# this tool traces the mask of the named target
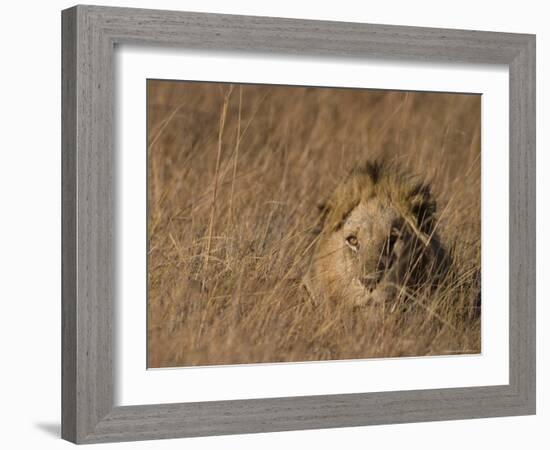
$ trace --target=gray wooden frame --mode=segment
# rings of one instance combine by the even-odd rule
[[[85,443],[277,431],[531,414],[535,413],[535,41],[534,35],[316,21],[87,6],[76,6],[62,12],[62,378],[62,438],[78,443]],[[114,254],[113,91],[113,53],[115,45],[126,43],[235,51],[358,58],[377,57],[424,61],[505,64],[509,67],[510,93],[510,299],[509,384],[496,386],[373,393],[115,407],[113,400],[113,338]]]

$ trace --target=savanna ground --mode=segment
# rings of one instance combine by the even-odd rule
[[[479,286],[481,255],[480,216],[480,96],[431,93],[154,81],[148,80],[148,367],[157,367],[478,353],[481,346],[480,316],[473,312]],[[352,169],[368,159],[397,160],[400,166],[427,179],[438,202],[438,233],[454,259],[454,280],[443,288],[425,295],[414,308],[380,312],[332,302],[314,304],[300,282],[307,266],[319,212],[317,207]]]

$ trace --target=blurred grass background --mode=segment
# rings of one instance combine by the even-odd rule
[[[211,83],[149,80],[147,84],[148,150],[148,367],[156,367],[475,353],[481,352],[480,318],[471,312],[479,287],[481,256],[480,214],[480,145],[481,99],[479,95]],[[363,161],[384,157],[429,180],[438,204],[439,230],[443,243],[453,252],[458,282],[424,300],[425,307],[388,314],[333,304],[313,305],[299,282],[308,263],[308,251],[318,214],[317,205],[325,200],[348,172]]]

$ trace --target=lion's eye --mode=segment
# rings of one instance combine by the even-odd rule
[[[358,245],[358,240],[356,236],[355,235],[351,235],[347,237],[346,240],[349,245],[353,247],[357,247]]]

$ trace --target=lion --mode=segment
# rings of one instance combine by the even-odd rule
[[[450,264],[449,256],[442,244],[437,233],[436,202],[431,194],[429,186],[417,177],[403,172],[396,165],[382,162],[369,162],[355,170],[336,188],[326,204],[321,207],[320,229],[314,245],[310,266],[304,278],[304,285],[316,303],[325,299],[338,299],[354,306],[375,305],[396,305],[399,300],[423,288],[437,286],[448,272]]]

